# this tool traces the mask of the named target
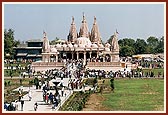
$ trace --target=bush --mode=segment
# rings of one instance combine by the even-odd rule
[[[8,83],[9,87],[11,85],[9,80]]]
[[[67,100],[61,108],[62,111],[81,111],[85,105],[85,104],[87,100],[90,95],[90,93],[88,92],[85,93],[81,91],[79,92],[74,92],[71,97]]]
[[[7,86],[7,82],[5,80],[5,84],[4,82],[5,88]]]
[[[32,85],[34,83],[33,80],[30,80],[29,83],[29,85]]]

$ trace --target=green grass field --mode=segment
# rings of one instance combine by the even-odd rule
[[[105,107],[112,111],[163,111],[164,109],[164,79],[115,79],[114,84],[115,82],[115,89],[114,93],[110,92],[111,93],[103,93],[102,96],[106,99],[102,103]],[[105,83],[106,85],[110,85],[110,84],[109,80],[106,79]]]

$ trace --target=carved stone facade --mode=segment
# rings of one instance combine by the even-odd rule
[[[76,26],[74,21],[74,17],[72,17],[72,21],[67,39],[67,41],[58,43],[54,45],[49,45],[49,42],[45,32],[43,40],[43,46],[42,61],[44,62],[51,63],[55,62],[58,63],[62,63],[62,60],[68,59],[73,60],[83,59],[84,63],[86,66],[91,67],[94,65],[90,63],[94,61],[95,62],[100,66],[105,67],[105,64],[112,64],[113,62],[119,62],[119,47],[117,37],[117,33],[114,33],[112,41],[109,45],[109,43],[105,43],[105,45],[102,44],[101,39],[101,38],[98,26],[96,19],[96,17],[94,17],[94,22],[91,31],[91,35],[89,32],[88,26],[86,20],[85,15],[83,15],[82,23],[80,29],[79,34],[78,36]],[[121,65],[117,65],[118,68]],[[104,63],[103,65],[102,66],[103,61]],[[110,63],[106,63],[104,62],[108,62]],[[109,65],[108,65],[109,69],[110,67]],[[113,67],[112,65],[110,66]]]

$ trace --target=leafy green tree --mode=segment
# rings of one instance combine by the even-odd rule
[[[140,39],[140,38],[135,41],[134,39],[130,38],[128,38],[120,39],[118,42],[120,49],[120,56],[131,56],[136,54],[151,53],[163,53],[164,51],[164,37],[162,37],[159,39],[153,36],[151,36],[145,41],[144,39]],[[112,38],[115,36],[113,35],[106,41],[111,44]]]
[[[125,39],[121,39],[118,41],[120,48],[120,56],[125,56],[123,57],[128,56],[133,56],[131,55],[135,54],[135,48],[134,50],[135,40],[134,39],[128,38],[123,38]]]
[[[60,40],[57,36],[54,40],[50,41],[50,45],[55,45],[56,44],[58,40]]]
[[[135,40],[130,38],[125,38],[123,39],[118,41],[120,47],[123,46],[127,46],[125,45],[132,47],[134,47],[135,43]]]
[[[134,46],[135,50],[135,54],[142,54],[146,53],[147,44],[144,39],[137,39]]]
[[[14,51],[13,47],[16,47],[19,43],[20,45],[20,41],[18,40],[19,41],[14,40],[14,31],[15,30],[11,29],[6,30],[5,28],[4,33],[4,57],[7,58],[7,55],[5,54],[10,54],[10,58],[14,58],[15,51]]]
[[[157,53],[157,51],[155,50],[159,43],[158,39],[156,37],[151,36],[147,39],[147,45],[148,45],[148,48],[150,52],[149,53]],[[148,52],[147,53],[148,53]]]
[[[159,53],[164,53],[164,37],[163,35],[160,39],[159,41],[158,39],[158,44],[155,49],[156,52]]]
[[[135,54],[135,51],[133,47],[127,45],[125,46],[121,46],[120,48],[120,52],[119,50],[120,54],[119,52],[120,56],[124,57],[129,56],[131,56]]]

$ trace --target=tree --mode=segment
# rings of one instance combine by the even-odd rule
[[[54,40],[50,41],[50,45],[55,45],[56,44],[58,40],[60,40],[57,36]]]
[[[121,46],[120,48],[120,52],[119,50],[120,54],[119,52],[120,56],[124,57],[129,56],[131,56],[135,54],[135,51],[133,47],[127,45],[125,46]]]
[[[155,51],[158,53],[164,53],[164,36],[162,36],[158,42],[158,44],[155,48]]]
[[[10,56],[10,58],[14,58],[15,51],[14,53],[13,47],[16,47],[19,43],[20,45],[20,41],[18,40],[19,41],[14,40],[14,31],[15,30],[11,29],[6,30],[5,28],[4,33],[4,57],[7,58],[7,54],[11,55]]]
[[[125,56],[123,57],[129,56],[133,56],[131,55],[135,54],[135,48],[134,50],[135,40],[133,39],[129,38],[126,38],[122,39],[118,41],[120,48],[120,56]]]
[[[146,53],[147,44],[144,39],[137,39],[134,46],[135,50],[135,54],[141,54]]]
[[[130,38],[125,38],[123,39],[118,41],[120,47],[123,46],[127,46],[125,45],[132,47],[134,47],[135,43],[135,40]]]
[[[157,51],[155,50],[159,43],[158,39],[156,37],[150,36],[147,40],[147,42],[148,48],[150,52],[148,53],[157,53]]]

